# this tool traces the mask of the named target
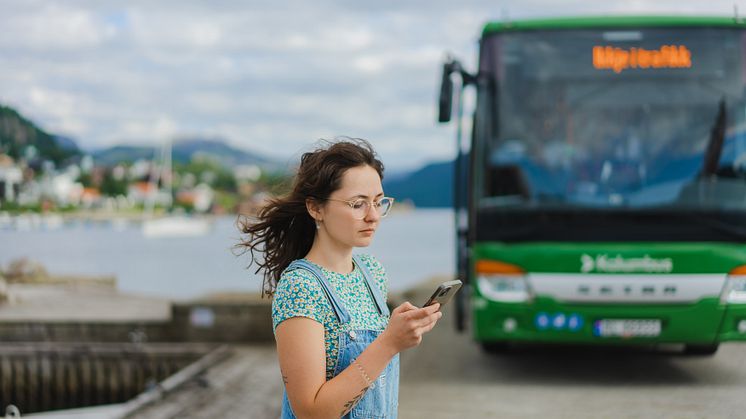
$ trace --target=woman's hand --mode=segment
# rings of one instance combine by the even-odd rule
[[[442,316],[442,314],[439,310],[440,304],[437,303],[423,308],[418,308],[407,301],[393,310],[387,327],[384,331],[381,336],[382,341],[396,353],[416,346],[421,343],[423,335],[431,330]]]

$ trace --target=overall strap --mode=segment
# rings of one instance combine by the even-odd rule
[[[297,269],[303,269],[310,272],[315,276],[316,276],[339,322],[343,324],[350,322],[351,318],[348,312],[342,304],[323,273],[319,268],[306,260],[299,259],[292,262],[285,270],[289,271]]]
[[[355,263],[361,271],[365,280],[365,283],[375,303],[380,314],[385,316],[389,316],[390,312],[377,286],[374,282],[373,277],[362,259],[359,255],[353,255],[353,259]]]

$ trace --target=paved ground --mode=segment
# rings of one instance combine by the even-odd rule
[[[99,322],[160,321],[168,321],[171,317],[171,302],[165,299],[120,293],[114,286],[104,285],[83,285],[73,283],[69,284],[8,284],[8,295],[11,303],[0,304],[0,322],[44,321],[55,322],[75,321],[80,322],[92,321]]]
[[[441,321],[434,332],[426,336],[421,346],[402,354],[402,378],[400,390],[400,418],[426,418],[430,419],[491,417],[507,418],[746,418],[746,344],[723,344],[714,357],[693,357],[681,355],[679,347],[662,350],[630,350],[571,347],[536,347],[522,348],[505,355],[484,354],[468,334],[455,333],[452,309],[446,307]],[[428,291],[415,290],[413,297],[418,302]]]
[[[444,317],[434,332],[428,335],[421,346],[402,355],[402,377],[400,395],[400,418],[537,418],[746,418],[746,345],[725,343],[714,357],[692,357],[680,355],[676,352],[604,350],[596,348],[525,348],[508,355],[485,355],[468,335],[454,333],[452,314],[447,308]],[[138,414],[137,418],[278,418],[281,384],[273,345],[237,347],[234,355],[209,370],[200,382],[192,382],[160,403]],[[419,302],[428,291],[419,290],[408,297]]]
[[[421,347],[404,354],[400,398],[400,418],[426,417],[430,419],[464,417],[537,418],[746,418],[746,345],[725,344],[714,357],[689,357],[670,352],[599,350],[595,348],[534,348],[499,356],[483,354],[468,336],[454,334],[449,324],[441,324],[439,332],[428,337]]]

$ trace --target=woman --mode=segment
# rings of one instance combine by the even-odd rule
[[[252,252],[252,259],[264,273],[264,291],[273,296],[272,316],[281,372],[285,388],[282,409],[282,418],[336,418],[340,417],[393,418],[397,417],[399,372],[399,352],[420,344],[423,334],[431,330],[441,316],[438,304],[420,309],[407,302],[390,312],[386,305],[387,279],[382,265],[373,256],[352,254],[353,248],[369,246],[381,219],[390,209],[394,199],[384,196],[382,187],[383,165],[377,158],[370,144],[363,140],[346,139],[304,154],[291,193],[286,197],[274,200],[260,211],[257,222],[242,224],[242,231],[249,237],[242,245]],[[262,261],[254,259],[254,251],[263,251]]]

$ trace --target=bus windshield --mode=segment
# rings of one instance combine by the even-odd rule
[[[479,73],[490,77],[489,89],[479,93],[488,99],[477,115],[490,121],[478,145],[484,169],[477,174],[481,184],[480,207],[558,207],[702,209],[746,210],[746,101],[744,55],[745,43],[742,30],[703,28],[532,31],[495,34],[484,39]]]

